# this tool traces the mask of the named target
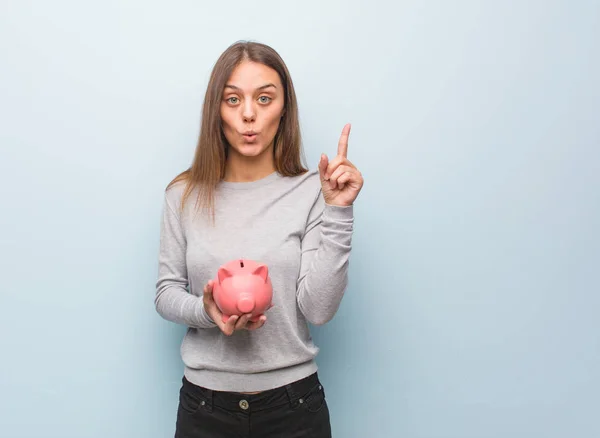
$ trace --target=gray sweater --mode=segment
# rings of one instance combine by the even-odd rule
[[[189,327],[181,345],[184,374],[192,383],[215,390],[243,392],[259,391],[278,387],[307,376],[317,370],[315,360],[318,350],[311,338],[308,323],[319,325],[329,322],[338,309],[347,285],[347,275],[353,229],[353,206],[342,207],[325,204],[322,194],[318,170],[295,177],[284,177],[275,172],[257,181],[241,183],[222,181],[217,188],[215,200],[215,223],[195,210],[195,191],[181,214],[180,209],[183,184],[175,185],[166,192],[161,226],[158,280],[156,286],[155,304],[158,312],[165,319]],[[273,307],[266,312],[267,322],[255,331],[237,331],[231,336],[224,335],[203,308],[203,288],[209,279],[214,279],[220,266],[232,259],[251,259],[267,264],[273,287]]]

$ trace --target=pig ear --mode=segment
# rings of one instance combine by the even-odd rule
[[[253,275],[257,275],[260,276],[266,283],[268,276],[268,268],[266,265],[262,264],[261,264],[253,271]]]
[[[218,278],[219,284],[221,283],[227,278],[232,276],[231,272],[226,268],[222,268],[224,267],[220,268],[219,268],[217,276]]]

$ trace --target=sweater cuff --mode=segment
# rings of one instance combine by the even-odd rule
[[[354,210],[353,205],[347,206],[339,206],[335,205],[325,204],[323,215],[323,220],[327,219],[335,221],[342,220],[352,220],[354,217]]]
[[[217,325],[208,314],[204,308],[204,304],[202,298],[199,297],[198,302],[199,309],[199,313],[200,317],[198,322],[200,327],[210,328],[212,327],[216,327]]]

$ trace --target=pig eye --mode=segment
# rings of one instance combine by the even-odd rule
[[[242,267],[243,269],[244,265],[243,262],[244,261],[240,260],[240,267]]]

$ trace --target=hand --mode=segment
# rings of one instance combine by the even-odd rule
[[[337,155],[330,163],[326,154],[322,154],[319,164],[319,170],[322,187],[322,192],[326,203],[331,205],[344,206],[348,206],[352,205],[359,193],[363,185],[364,180],[361,174],[356,167],[347,159],[348,141],[351,125],[347,124],[343,129],[338,145],[338,150]]]
[[[230,336],[237,330],[254,330],[260,328],[266,322],[266,316],[263,315],[255,322],[248,321],[252,314],[236,315],[231,315],[225,324],[222,319],[223,315],[216,304],[212,293],[214,281],[210,280],[204,287],[203,300],[205,311],[217,325],[225,335]]]

